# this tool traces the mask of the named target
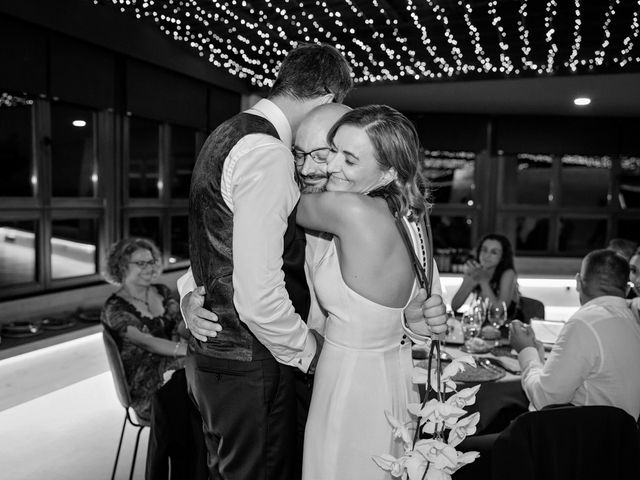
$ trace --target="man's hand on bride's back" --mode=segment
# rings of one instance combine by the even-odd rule
[[[205,288],[201,286],[184,296],[181,303],[182,314],[188,329],[196,339],[206,342],[208,337],[216,337],[218,333],[222,328],[218,322],[218,318],[216,314],[204,308]]]

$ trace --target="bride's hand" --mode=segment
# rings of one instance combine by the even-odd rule
[[[417,334],[422,335],[430,335],[434,337],[442,334],[446,334],[447,328],[446,324],[447,320],[446,309],[441,296],[436,294],[427,299],[427,292],[423,289],[420,290],[405,309],[404,314],[409,328]]]
[[[445,335],[447,331],[447,319],[446,308],[442,298],[440,295],[434,294],[422,304],[422,309],[423,317],[431,332],[433,338],[441,335]]]

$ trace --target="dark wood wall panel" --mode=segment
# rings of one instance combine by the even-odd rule
[[[206,128],[207,124],[207,88],[205,84],[181,75],[146,64],[129,59],[126,64],[126,93],[127,111],[134,115],[193,127]]]
[[[19,91],[38,95],[47,93],[47,38],[44,32],[12,18],[0,14],[0,88]]]
[[[51,43],[51,95],[65,101],[101,108],[108,107],[115,107],[115,55],[107,51],[81,42],[58,36],[52,36]]]

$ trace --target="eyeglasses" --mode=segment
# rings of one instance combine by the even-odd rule
[[[147,267],[154,267],[158,264],[157,260],[153,259],[154,260],[144,261],[130,261],[129,264],[133,264],[140,268],[141,269],[143,269]]]
[[[329,154],[331,150],[329,147],[322,147],[309,151],[308,153],[296,148],[293,148],[292,151],[296,165],[299,167],[303,165],[307,156],[309,156],[317,164],[326,164],[328,159]]]

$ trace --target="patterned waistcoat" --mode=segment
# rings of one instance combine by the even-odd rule
[[[255,115],[240,113],[225,122],[211,133],[200,152],[192,176],[189,204],[189,248],[191,265],[196,283],[206,287],[205,307],[217,314],[222,330],[207,342],[201,342],[191,337],[190,346],[196,353],[216,358],[246,361],[259,360],[271,357],[270,352],[261,344],[240,319],[233,303],[233,286],[232,282],[233,262],[232,248],[233,214],[224,201],[221,193],[222,173],[225,160],[231,150],[241,138],[249,134],[260,133],[279,138],[276,129],[268,120]],[[309,308],[310,297],[304,271],[305,240],[304,231],[295,225],[295,208],[288,219],[288,226],[284,235],[283,267],[286,289],[297,313],[306,321]]]

